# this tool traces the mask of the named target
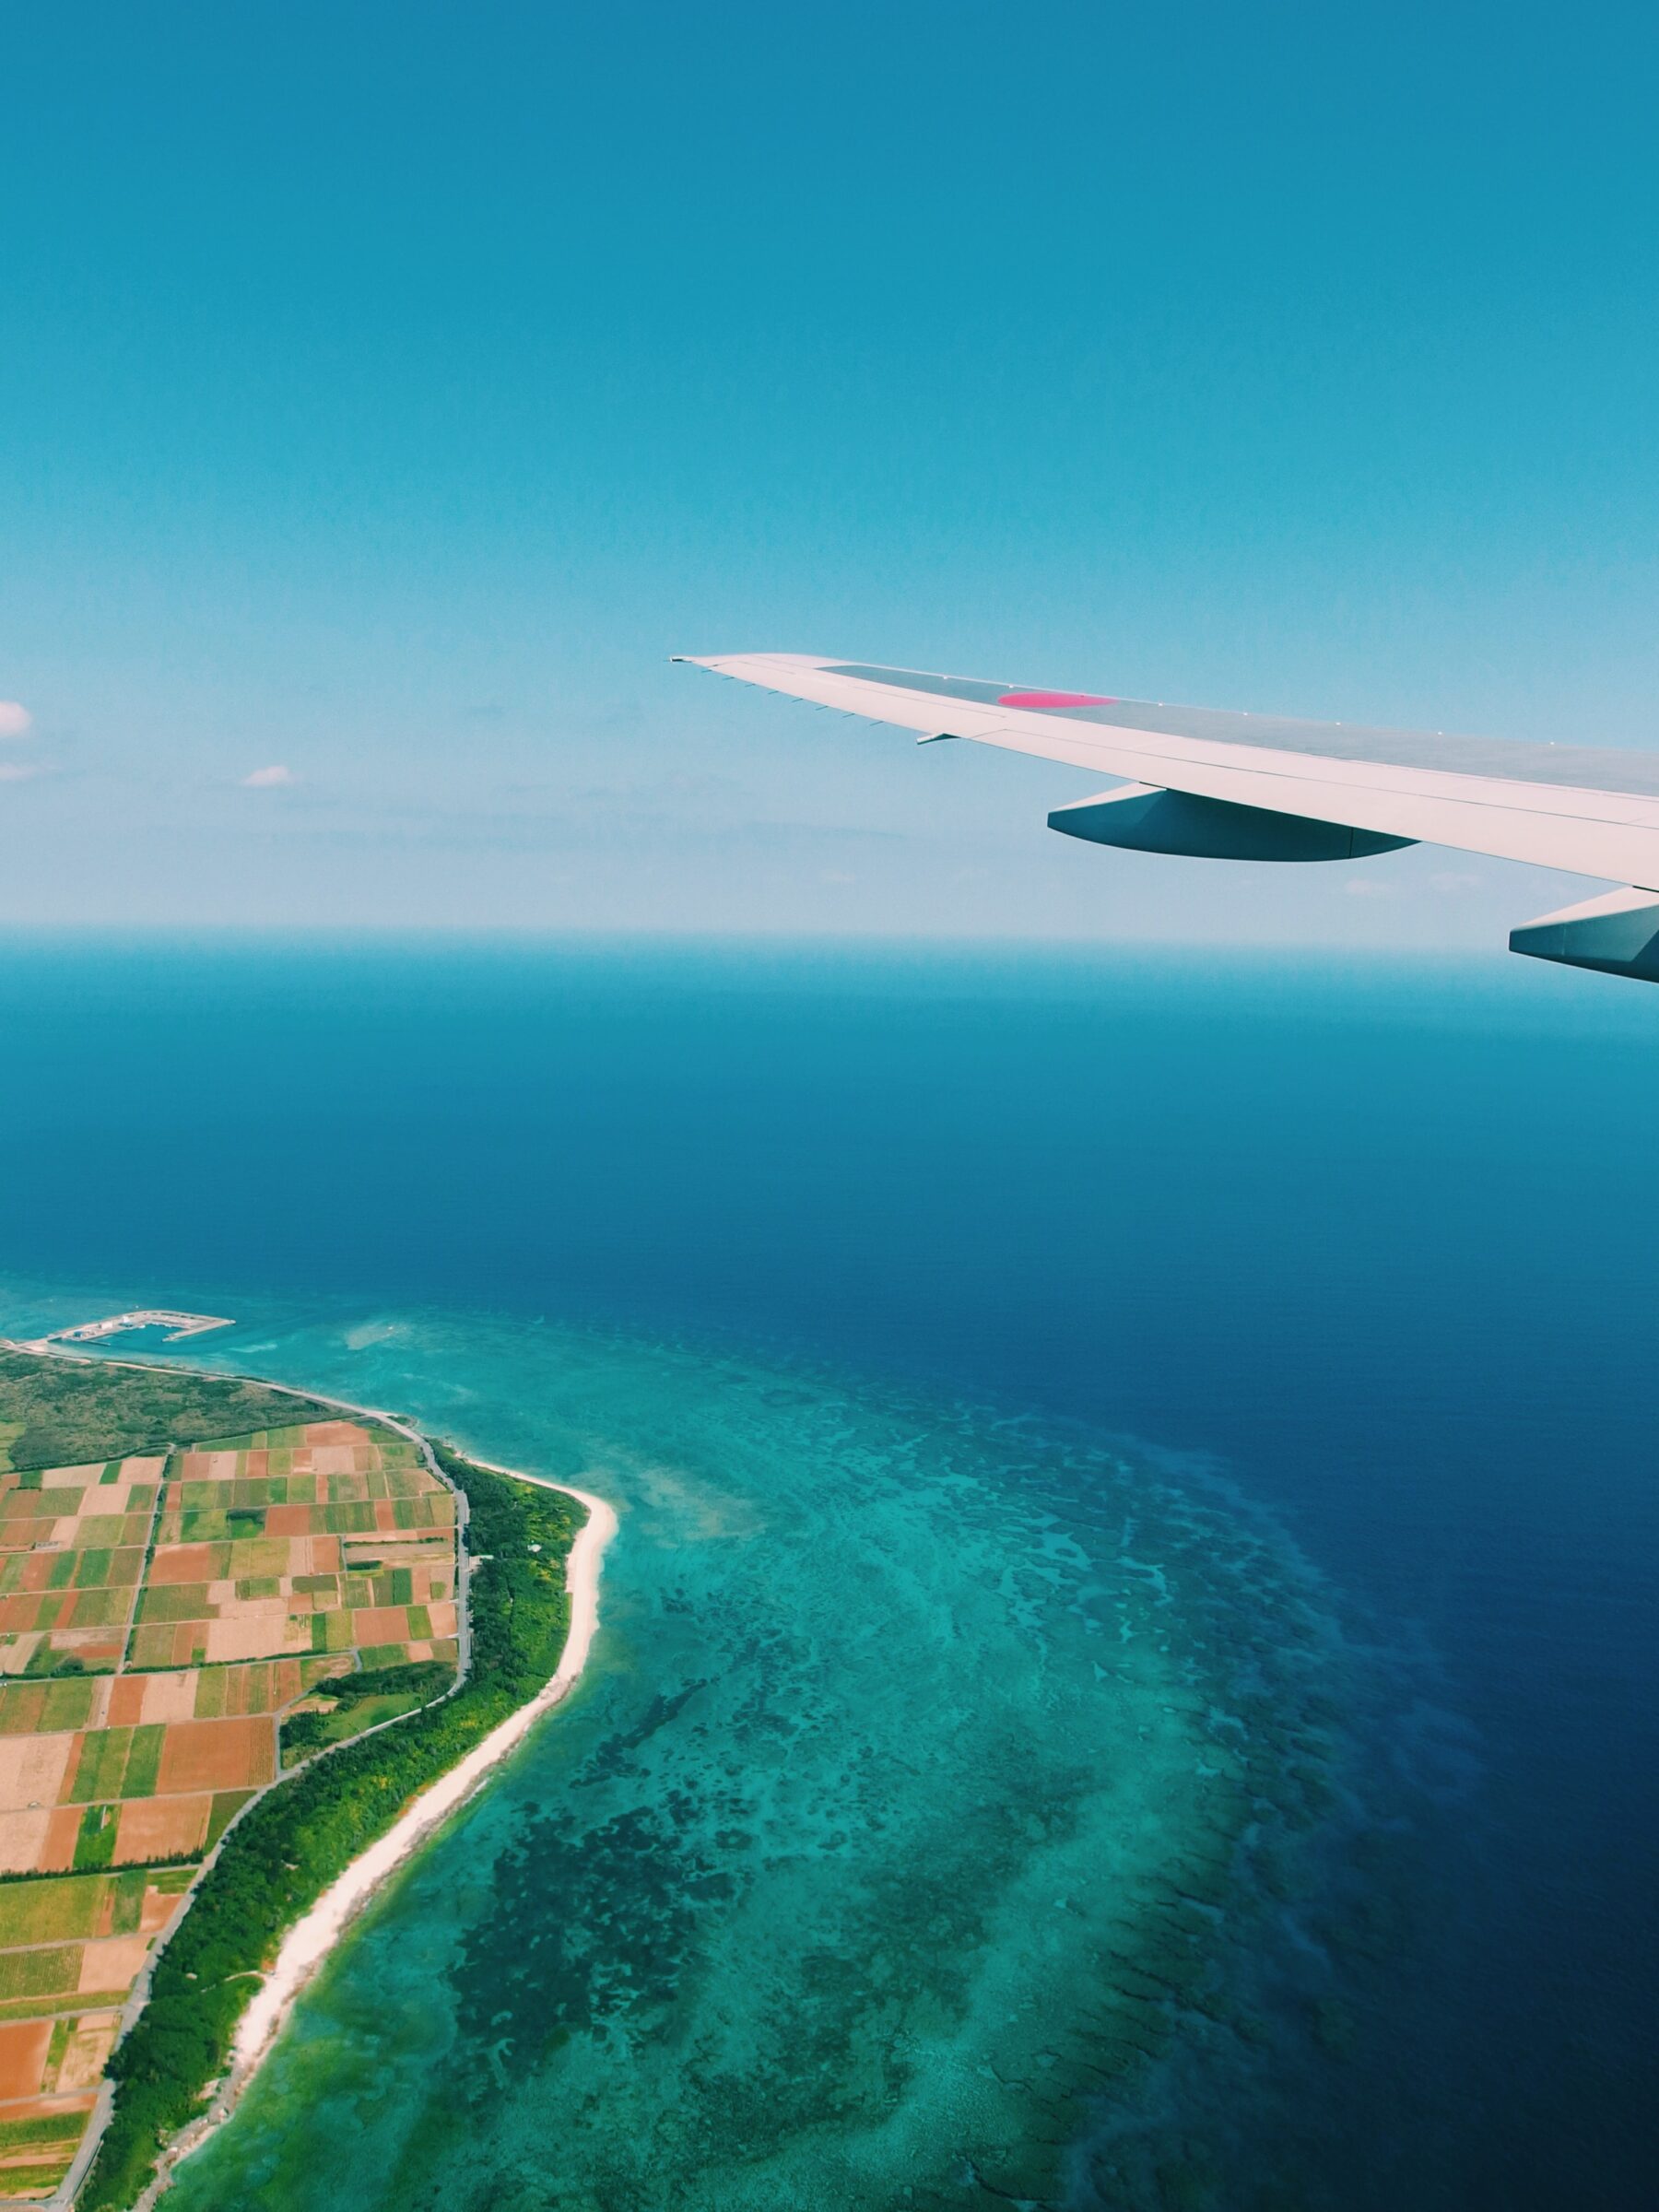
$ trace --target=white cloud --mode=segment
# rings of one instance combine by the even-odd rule
[[[17,737],[26,735],[32,725],[32,716],[18,701],[0,700],[0,738]]]
[[[21,763],[0,763],[0,782],[26,780],[38,772],[35,765]]]
[[[1355,877],[1349,878],[1343,887],[1347,895],[1357,898],[1371,900],[1391,900],[1399,896],[1397,885],[1371,877]]]
[[[291,771],[285,765],[271,765],[255,770],[241,779],[243,787],[253,789],[278,788],[292,785],[297,780]]]

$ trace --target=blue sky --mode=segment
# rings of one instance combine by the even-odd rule
[[[1046,833],[1046,808],[1088,788],[1075,773],[855,726],[667,666],[673,651],[809,650],[1118,693],[1605,744],[1659,740],[1659,296],[1654,20],[1649,12],[1480,6],[80,6],[9,13],[0,375],[0,692],[31,718],[0,722],[0,919],[33,922],[369,923],[1487,943],[1574,888],[1524,869],[1417,853],[1344,870],[1265,871],[1098,853]]]

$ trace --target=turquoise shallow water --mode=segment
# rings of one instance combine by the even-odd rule
[[[1335,1814],[1351,1662],[1314,1577],[1272,1532],[1124,1457],[923,1398],[723,1354],[513,1322],[428,1316],[237,1332],[239,1362],[414,1415],[486,1453],[603,1490],[623,1516],[604,1582],[603,1630],[584,1688],[363,1921],[306,1998],[233,2122],[181,2171],[179,2212],[244,2203],[409,2212],[418,2207],[878,2207],[1093,2198],[1160,2206],[1182,2160],[1212,2159],[1186,2114],[1174,2134],[1149,2119],[1171,2052],[1261,2041],[1240,1969],[1288,1895],[1307,1910],[1306,1845]]]

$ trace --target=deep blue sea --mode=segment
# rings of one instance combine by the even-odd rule
[[[1633,2207],[1659,2202],[1652,2066],[1659,2032],[1659,992],[1515,961],[1380,964],[1125,951],[90,940],[13,943],[0,957],[0,1334],[84,1296],[283,1318],[289,1334],[332,1316],[473,1315],[498,1346],[534,1324],[865,1379],[884,1404],[973,1404],[984,1416],[1125,1450],[1278,1527],[1322,1580],[1356,1665],[1371,1667],[1344,1877],[1366,1970],[1341,2018],[1309,2021],[1328,2063],[1298,2157],[1306,2203],[1335,2206]],[[1202,2189],[1183,2166],[1166,2203],[1254,2204],[1238,2174]],[[1249,2097],[1213,2065],[1166,2097]],[[1248,2160],[1251,2114],[1230,2112],[1224,2136]],[[1276,2064],[1293,2106],[1300,2060],[1287,2044]]]

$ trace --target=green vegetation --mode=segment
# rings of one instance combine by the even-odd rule
[[[89,1666],[73,1652],[54,1652],[44,1642],[37,1647],[25,1666],[23,1679],[34,1680],[56,1677],[77,1677],[91,1673],[102,1673],[113,1671],[109,1665]],[[39,1625],[43,1628],[50,1625],[42,1613]]]
[[[318,1684],[313,1694],[325,1695],[343,1702],[413,1692],[422,1703],[437,1696],[453,1681],[454,1670],[441,1661],[418,1661],[393,1666],[335,1677]]]
[[[23,2144],[48,2143],[61,2138],[68,2132],[63,2115],[50,2114],[33,2119],[9,2121],[0,2124],[0,2149],[9,2149]]]
[[[136,1932],[140,1928],[143,1900],[147,1888],[175,1895],[188,1887],[196,1868],[194,1859],[159,1867],[155,1863],[125,1869],[120,1873],[41,1877],[29,1874],[11,1874],[0,1880],[0,1946],[41,1945],[93,1936],[100,1933],[118,1935]],[[106,1900],[111,1901],[111,1917],[107,1931],[98,1925]]]
[[[76,1989],[81,1960],[80,1946],[70,1943],[57,1947],[13,1950],[0,1955],[0,1997],[10,1999],[24,1996],[54,1995]]]
[[[119,1794],[124,1799],[148,1797],[156,1792],[166,1735],[164,1725],[150,1724],[135,1727]]]
[[[113,1805],[89,1805],[83,1815],[73,1860],[74,1868],[78,1872],[106,1867],[112,1863],[118,1830],[118,1815]]]
[[[85,1736],[69,1795],[69,1802],[91,1803],[116,1799],[123,1794],[122,1783],[135,1731],[130,1727],[114,1727],[89,1733]]]
[[[494,1475],[439,1445],[438,1464],[471,1501],[470,1547],[488,1558],[476,1568],[471,1589],[472,1666],[466,1682],[450,1698],[409,1714],[400,1724],[311,1760],[256,1802],[231,1833],[193,1906],[156,1960],[149,2001],[110,2064],[117,2092],[113,2115],[80,2198],[82,2212],[117,2212],[139,2194],[165,2139],[200,2111],[206,2087],[225,2071],[237,2021],[285,1932],[357,1855],[394,1823],[410,1798],[464,1758],[498,1724],[536,1693],[557,1668],[569,1624],[563,1565],[583,1514],[570,1497]],[[328,1681],[337,1714],[362,1699],[416,1694],[435,1677],[413,1665]]]
[[[88,1937],[94,1934],[109,1884],[105,1877],[79,1878],[71,1876],[35,1879],[0,1890],[0,1945],[10,1947]]]
[[[230,1823],[257,1792],[252,1789],[218,1792],[213,1797],[208,1829],[206,1839],[206,1850],[211,1851]]]
[[[102,1362],[0,1350],[0,1471],[88,1464],[239,1434],[337,1418],[335,1409],[247,1382],[164,1370],[134,1370]]]
[[[441,1696],[453,1681],[455,1670],[439,1660],[366,1670],[330,1678],[315,1685],[312,1696],[334,1700],[331,1710],[308,1710],[291,1713],[281,1724],[281,1750],[283,1766],[292,1766],[322,1747],[360,1734],[388,1719],[406,1713]]]
[[[41,1682],[21,1682],[14,1678],[0,1689],[0,1735],[76,1730],[85,1726],[90,1715],[94,1686],[90,1676]]]
[[[15,2197],[29,2190],[41,2194],[55,2187],[70,2163],[81,2130],[81,2115],[77,2112],[0,2123],[0,2151],[8,2193]]]
[[[321,1747],[359,1735],[384,1721],[413,1711],[419,1700],[407,1695],[371,1699],[329,1712],[300,1712],[290,1716],[282,1724],[280,1750],[283,1768],[294,1767]]]

